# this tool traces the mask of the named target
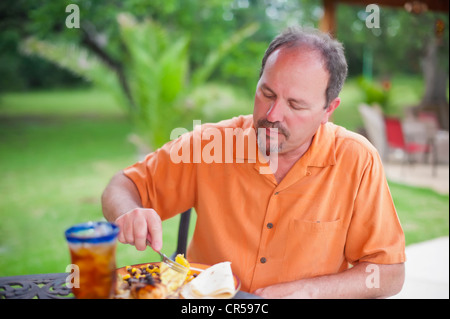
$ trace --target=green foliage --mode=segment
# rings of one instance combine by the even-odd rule
[[[220,0],[126,0],[120,1],[98,0],[49,1],[45,0],[1,0],[0,5],[1,18],[0,23],[0,71],[7,71],[9,81],[0,82],[4,91],[16,87],[53,87],[57,84],[80,85],[81,81],[77,78],[72,78],[59,69],[62,76],[60,81],[52,81],[56,72],[54,68],[35,77],[42,68],[39,64],[50,66],[44,60],[32,59],[33,64],[25,63],[31,58],[17,54],[16,45],[20,39],[32,36],[54,43],[70,42],[87,48],[85,29],[92,33],[94,39],[99,41],[101,48],[115,61],[126,59],[127,52],[124,50],[116,17],[121,12],[128,12],[139,20],[152,19],[171,33],[183,33],[189,37],[189,70],[193,71],[205,64],[206,57],[220,46],[226,46],[236,32],[252,22],[262,25],[250,41],[241,42],[239,46],[235,45],[221,61],[220,66],[213,69],[210,79],[247,88],[252,92],[258,72],[261,57],[270,40],[284,27],[293,23],[304,25],[318,25],[320,2],[305,0],[288,1]],[[70,29],[65,26],[66,13],[65,8],[69,3],[79,5],[81,29]],[[8,33],[13,33],[16,39],[8,47],[5,55],[1,43],[9,38]]]
[[[34,37],[29,37],[22,42],[20,48],[23,53],[30,55],[35,55],[45,59],[87,80],[91,81],[102,88],[115,87],[117,86],[117,79],[111,74],[106,66],[96,57],[84,48],[69,42],[52,43],[48,41],[42,41]]]
[[[233,47],[241,43],[245,39],[251,36],[258,30],[259,26],[257,23],[252,23],[240,30],[234,34],[227,40],[222,42],[220,46],[215,50],[210,53],[206,59],[203,67],[199,68],[193,76],[192,81],[194,86],[200,85],[206,82],[209,77],[218,63]]]
[[[124,58],[122,62],[125,79],[121,78],[103,62],[78,45],[63,43],[52,43],[34,38],[30,38],[24,42],[22,48],[25,53],[38,55],[93,82],[94,84],[107,89],[119,99],[121,105],[125,105],[134,124],[137,133],[142,143],[150,149],[158,148],[168,141],[172,129],[176,127],[190,127],[193,119],[202,118],[202,110],[205,106],[198,104],[188,105],[189,96],[199,87],[205,84],[217,66],[220,60],[234,47],[257,31],[258,25],[253,23],[234,33],[230,38],[223,42],[206,56],[204,64],[189,72],[189,37],[182,33],[170,32],[154,21],[147,19],[140,21],[130,14],[121,13],[118,17],[120,38],[125,49]],[[126,82],[129,92],[118,82],[122,80]]]
[[[363,77],[359,77],[357,80],[358,85],[364,94],[364,102],[369,105],[377,104],[382,108],[384,112],[387,112],[389,107],[389,88],[383,87],[383,85]]]
[[[188,37],[182,36],[176,39],[171,39],[166,31],[151,20],[146,20],[138,23],[131,15],[122,14],[118,17],[121,38],[128,53],[125,70],[132,96],[132,103],[129,107],[133,119],[137,126],[140,137],[149,142],[150,146],[158,147],[167,141],[168,134],[167,130],[173,128],[173,124],[178,122],[183,111],[180,107],[181,103],[180,99],[185,92],[188,67]]]
[[[341,3],[337,8],[337,37],[344,45],[349,66],[349,76],[359,76],[363,71],[363,60],[364,52],[371,52],[373,59],[373,71],[374,77],[392,76],[402,74],[421,74],[421,61],[424,55],[425,45],[431,38],[435,37],[435,24],[438,18],[445,23],[445,33],[442,38],[442,46],[438,53],[442,57],[441,64],[443,69],[448,69],[449,42],[448,31],[448,13],[428,11],[420,14],[412,14],[400,8],[385,6],[380,6],[380,28],[366,28],[365,19],[371,13],[365,12],[365,5]]]
[[[19,39],[32,35],[51,42],[63,41],[84,45],[84,33],[79,29],[67,29],[64,24],[67,14],[64,7],[71,2],[79,6],[82,26],[89,26],[101,40],[104,50],[117,61],[122,60],[126,54],[121,43],[116,17],[119,12],[128,12],[139,19],[150,18],[170,31],[181,30],[189,35],[189,47],[190,71],[203,65],[208,52],[217,48],[218,43],[224,43],[238,30],[251,21],[262,25],[252,39],[231,50],[212,76],[212,80],[236,84],[251,90],[263,51],[271,39],[287,25],[317,26],[323,10],[322,1],[298,0],[293,1],[217,0],[127,0],[120,1],[98,0],[49,1],[45,0],[1,0],[0,5],[1,18],[0,23],[0,71],[8,81],[0,79],[2,91],[13,88],[54,86],[60,83],[79,86],[79,81],[53,69],[43,62],[18,55],[15,47]],[[424,45],[434,34],[436,20],[441,18],[445,26],[440,51],[442,69],[448,69],[448,14],[429,11],[419,15],[409,13],[401,8],[380,6],[380,29],[367,29],[364,19],[368,16],[364,5],[340,3],[336,9],[337,38],[344,43],[349,64],[349,72],[352,77],[361,74],[364,52],[371,52],[373,56],[373,73],[375,77],[402,73],[411,74],[421,74],[420,60],[423,55]]]
[[[207,56],[202,66],[188,73],[189,59],[188,48],[189,38],[185,35],[174,36],[153,21],[147,19],[142,22],[137,22],[135,18],[130,15],[123,14],[118,17],[122,40],[129,54],[126,70],[130,85],[134,104],[130,107],[132,115],[137,125],[140,136],[149,142],[151,147],[160,147],[167,141],[172,129],[177,126],[187,127],[191,125],[194,118],[202,118],[201,111],[202,105],[196,103],[188,108],[185,102],[196,88],[205,84],[221,59],[226,55],[229,50],[256,31],[258,26],[256,24],[252,24],[235,33]]]
[[[189,60],[188,47],[189,40],[187,36],[182,34],[177,36],[169,32],[153,21],[147,19],[139,23],[130,15],[123,14],[118,17],[122,40],[129,54],[126,68],[133,99],[130,109],[138,128],[139,135],[147,142],[151,148],[157,148],[167,142],[171,131],[175,126],[189,127],[193,119],[202,118],[201,113],[202,105],[196,104],[187,107],[187,100],[192,92],[197,88],[205,84],[221,59],[235,46],[254,33],[258,28],[257,24],[252,24],[235,33],[207,56],[203,65],[188,73]]]

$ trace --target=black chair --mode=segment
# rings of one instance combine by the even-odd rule
[[[186,256],[187,245],[189,228],[191,212],[191,209],[189,209],[182,213],[181,212],[179,227],[178,232],[178,236],[176,252],[171,256],[171,257],[173,261],[177,254],[183,254]]]

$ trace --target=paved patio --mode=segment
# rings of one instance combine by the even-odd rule
[[[395,162],[384,163],[385,172],[388,179],[396,182],[408,185],[430,188],[442,194],[449,194],[449,164],[443,164],[436,166],[434,175],[433,172],[433,167],[428,164],[422,164],[418,163],[410,164],[403,164]]]
[[[416,244],[411,245],[406,247],[406,252],[407,260],[405,264],[405,282],[402,291],[390,299],[449,299],[449,237],[443,237]]]

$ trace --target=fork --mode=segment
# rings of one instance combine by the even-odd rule
[[[187,273],[188,270],[189,269],[184,266],[172,260],[164,254],[159,251],[157,252],[161,257],[163,262],[167,264],[169,267],[170,268],[178,272],[183,273]]]
[[[177,272],[185,274],[190,270],[188,268],[172,260],[163,253],[160,251],[156,251],[160,256],[163,262],[169,266],[169,267]],[[149,241],[147,239],[147,245],[150,245]]]

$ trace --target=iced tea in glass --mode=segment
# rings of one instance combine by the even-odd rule
[[[73,285],[72,290],[76,298],[83,299],[101,299],[112,298],[115,290],[116,276],[116,264],[115,259],[116,245],[116,241],[119,231],[118,225],[107,222],[89,222],[73,226],[66,230],[65,234],[70,250],[72,264],[77,265],[79,272],[79,280],[78,285]]]

